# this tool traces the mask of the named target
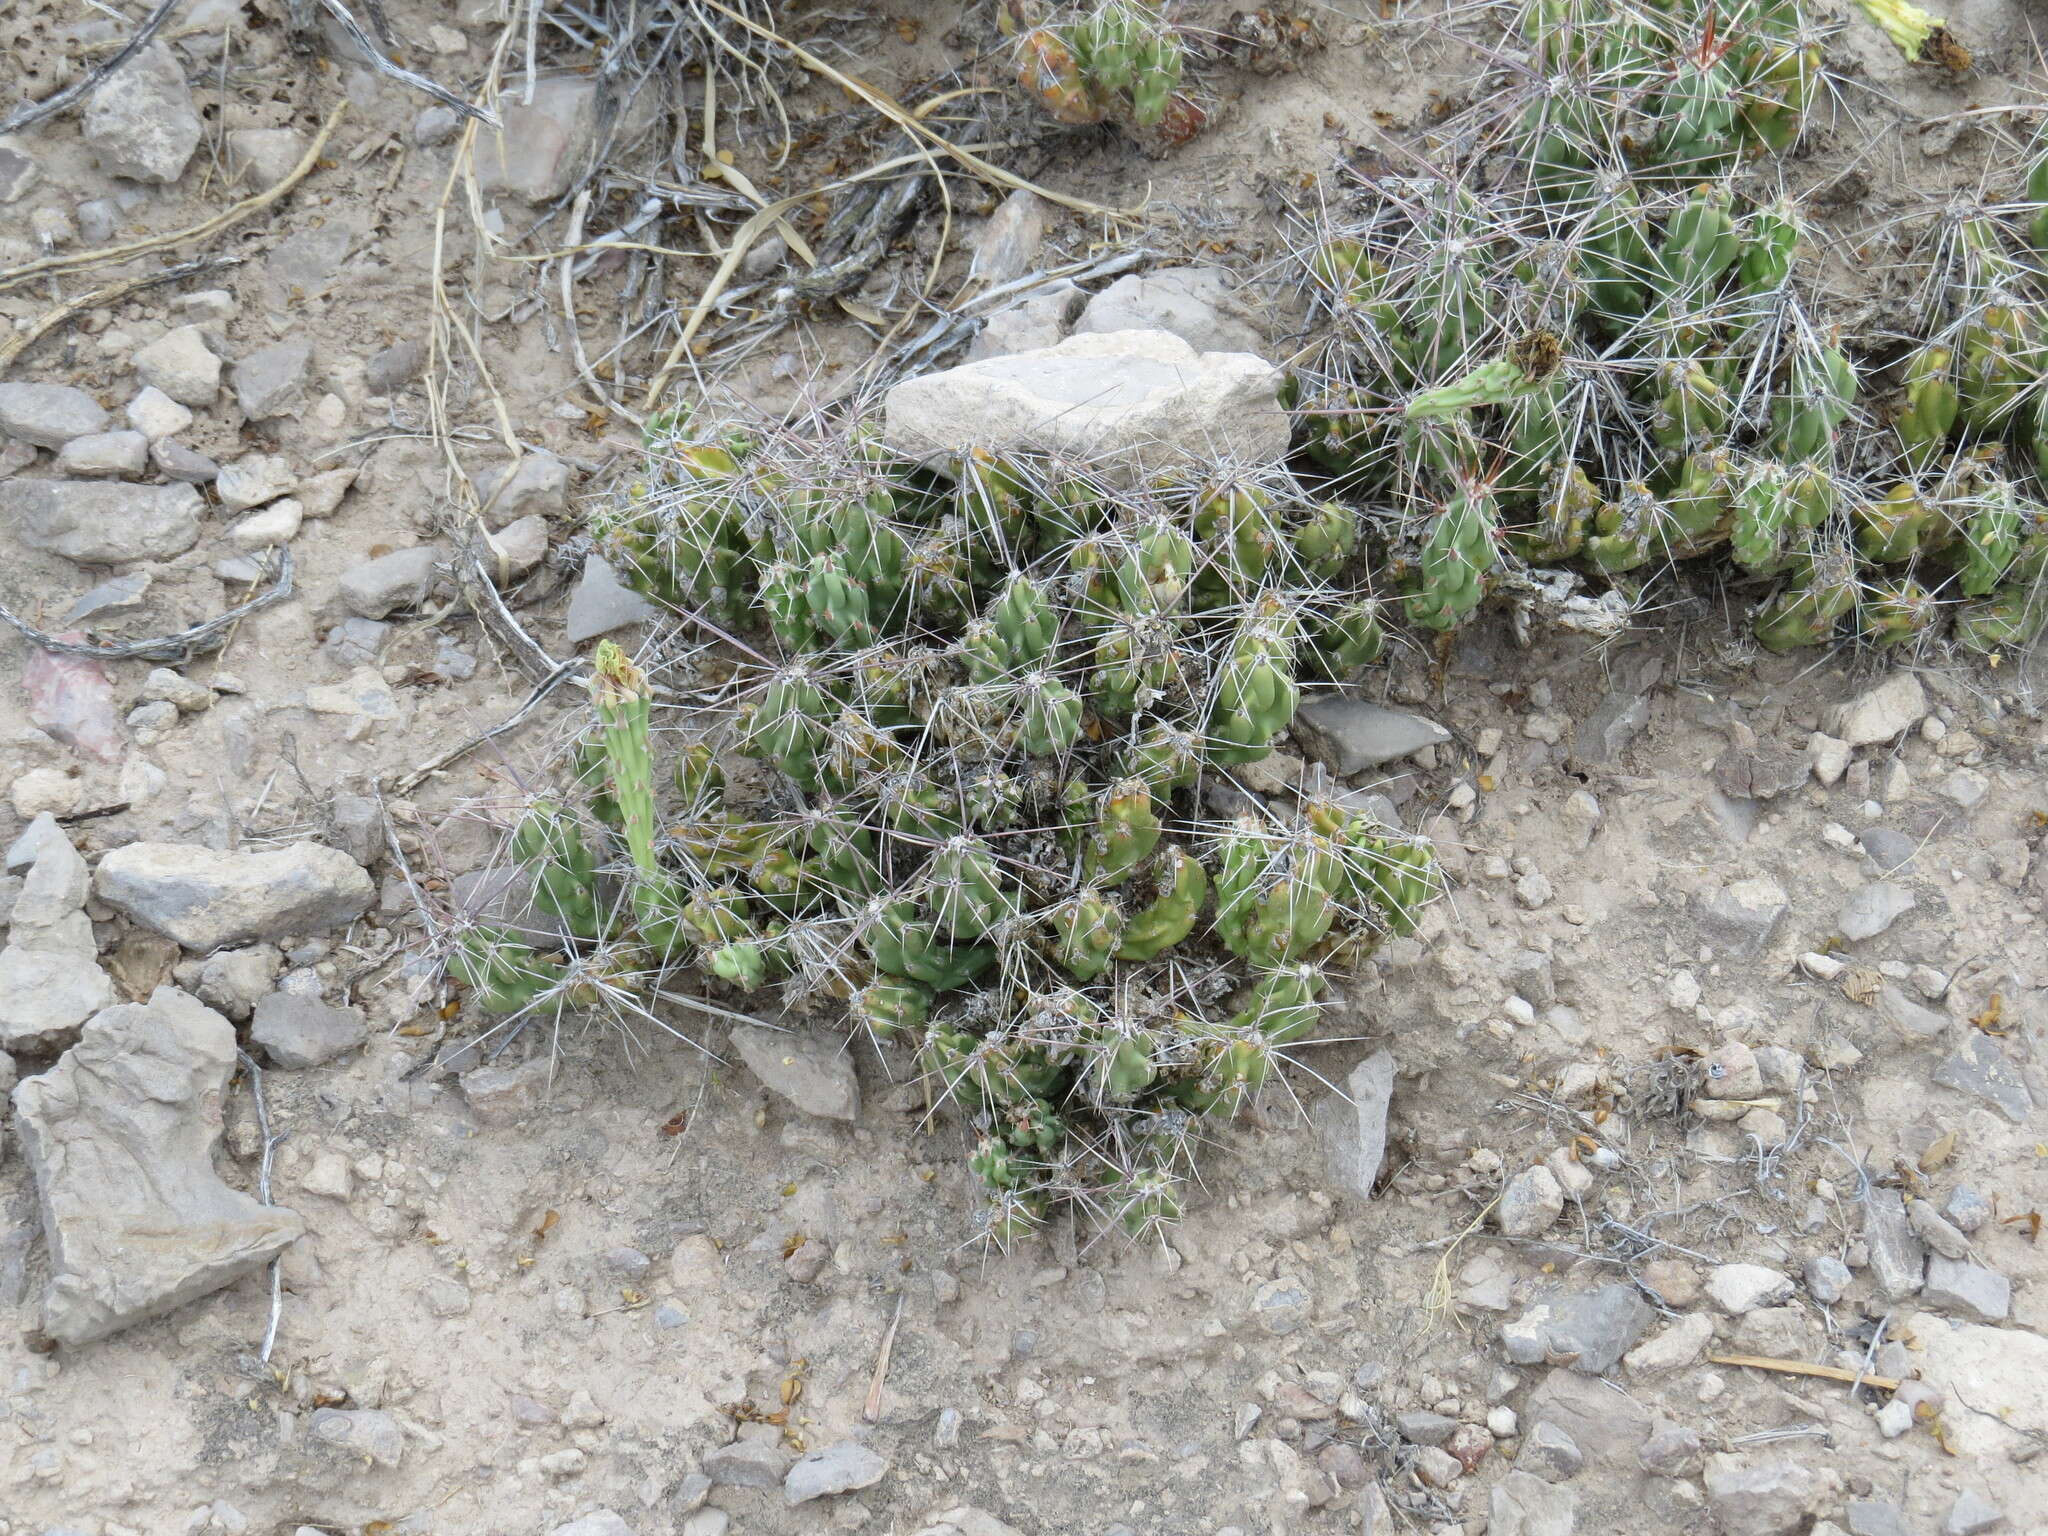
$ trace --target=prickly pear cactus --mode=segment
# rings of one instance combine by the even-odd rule
[[[972,455],[943,474],[896,462],[865,436],[811,443],[696,440],[673,429],[650,436],[644,472],[596,520],[604,545],[641,588],[736,633],[739,646],[717,669],[730,704],[687,745],[650,726],[650,683],[615,646],[599,647],[591,689],[595,728],[579,764],[587,821],[554,810],[517,844],[563,921],[565,955],[543,956],[506,933],[472,934],[454,968],[485,1008],[512,1014],[551,1006],[572,982],[588,988],[689,966],[740,1009],[822,999],[874,1044],[899,1052],[973,1125],[972,1171],[989,1187],[988,1235],[1007,1242],[1069,1203],[1137,1234],[1179,1215],[1200,1116],[1232,1113],[1279,1074],[1290,1048],[1314,1034],[1336,975],[1389,934],[1411,934],[1437,883],[1429,846],[1327,799],[1213,821],[1201,797],[1268,752],[1294,716],[1303,671],[1344,679],[1385,648],[1353,507],[1310,498],[1282,471],[1114,489],[1077,466]],[[1454,554],[1472,566],[1488,536],[1481,523]]]

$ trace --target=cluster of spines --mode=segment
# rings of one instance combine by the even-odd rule
[[[1014,38],[1016,80],[1057,122],[1074,126],[1117,120],[1172,144],[1186,141],[1203,127],[1207,114],[1182,86],[1188,53],[1181,33],[1166,16],[1163,0],[1099,0],[1063,15],[1040,19],[1041,7],[1028,0],[1006,0],[999,19]]]

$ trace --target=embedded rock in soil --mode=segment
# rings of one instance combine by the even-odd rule
[[[849,1050],[843,1045],[807,1032],[774,1030],[752,1025],[735,1024],[730,1034],[734,1047],[756,1079],[803,1111],[820,1117],[850,1121],[859,1118],[860,1090]]]
[[[569,77],[537,81],[532,87],[530,104],[525,83],[507,92],[500,106],[501,132],[479,134],[474,152],[478,189],[487,195],[498,191],[537,205],[561,197],[582,170],[597,127],[599,105],[596,79]]]
[[[1096,464],[1105,472],[1128,480],[1173,465],[1226,459],[1265,465],[1285,455],[1290,428],[1278,399],[1281,371],[1245,353],[1200,353],[1180,338],[1158,330],[1071,336],[1054,347],[970,363],[901,382],[885,398],[885,442],[916,460],[942,464],[975,447],[999,454],[1038,451]]]
[[[315,998],[284,992],[274,992],[262,998],[254,1008],[251,1038],[276,1066],[290,1070],[317,1067],[364,1043],[367,1032],[362,1014],[354,1008],[334,1006]]]
[[[44,1302],[44,1331],[62,1343],[81,1344],[164,1313],[260,1268],[301,1234],[304,1223],[290,1210],[262,1205],[219,1180],[211,1158],[222,1129],[222,1095],[236,1059],[235,1031],[226,1019],[175,988],[159,987],[147,1003],[108,1007],[86,1025],[80,1040],[50,1071],[23,1081],[13,1093],[17,1124],[39,1191],[53,1275]]]
[[[0,1050],[38,1055],[53,1054],[72,1044],[85,1021],[115,1001],[111,982],[97,964],[95,935],[84,911],[88,881],[86,865],[48,813],[37,818],[37,852],[12,906],[7,946],[0,950]]]
[[[186,325],[172,330],[136,352],[131,359],[138,380],[182,407],[210,407],[217,399],[223,360],[206,344],[200,325]]]
[[[442,552],[434,545],[421,545],[388,553],[359,564],[342,575],[337,587],[343,604],[356,616],[380,621],[396,610],[418,606],[425,601],[435,581]]]
[[[579,644],[627,626],[652,621],[659,612],[651,601],[622,582],[610,565],[597,554],[587,556],[579,583],[572,594],[565,619],[565,635],[570,644]]]
[[[220,852],[193,845],[142,842],[118,848],[103,857],[94,877],[95,895],[130,919],[195,951],[329,931],[361,917],[375,893],[371,880],[358,863],[340,851],[310,842],[263,852]]]
[[[1924,1246],[1912,1228],[1900,1191],[1872,1186],[1864,1196],[1864,1236],[1869,1255],[1869,1266],[1880,1290],[1888,1298],[1896,1301],[1921,1289],[1926,1256]]]
[[[1565,1195],[1554,1174],[1546,1167],[1537,1165],[1526,1169],[1511,1179],[1502,1191],[1496,1211],[1496,1222],[1503,1235],[1513,1238],[1533,1238],[1548,1230],[1563,1213]]]
[[[1552,1484],[1520,1469],[1509,1473],[1491,1491],[1488,1536],[1572,1536],[1576,1528],[1577,1495],[1573,1490]]]
[[[1163,331],[1179,337],[1200,352],[1263,354],[1265,339],[1234,294],[1235,283],[1228,274],[1216,268],[1189,267],[1123,275],[1092,297],[1074,327],[1075,334],[1139,331]]]
[[[965,361],[973,362],[1056,346],[1067,335],[1089,295],[1072,282],[1062,280],[1036,288],[1016,302],[988,316],[966,351]]]
[[[1552,1370],[1526,1399],[1522,1417],[1534,1423],[1550,1422],[1566,1433],[1581,1453],[1586,1466],[1605,1471],[1626,1471],[1635,1468],[1639,1451],[1652,1430],[1652,1415],[1631,1396],[1606,1384],[1561,1368]]]
[[[1843,938],[1855,942],[1875,937],[1887,931],[1897,919],[1917,907],[1917,899],[1911,890],[1895,884],[1876,882],[1860,888],[1844,902],[1837,915],[1837,928]]]
[[[0,483],[0,525],[10,529],[24,545],[84,564],[123,564],[141,560],[166,559],[185,552],[199,540],[202,499],[189,484],[143,485],[109,482],[11,479]]]
[[[887,1474],[889,1463],[873,1450],[856,1442],[843,1442],[804,1455],[789,1469],[783,1484],[785,1501],[792,1506],[818,1498],[873,1486]]]
[[[1853,747],[1882,744],[1896,739],[1926,716],[1929,707],[1925,690],[1918,677],[1909,672],[1896,672],[1874,687],[1835,708],[1828,727],[1831,735]]]
[[[2006,1277],[1981,1265],[1935,1255],[1930,1258],[1920,1299],[1928,1305],[1985,1323],[2004,1322],[2010,1313],[2012,1286]]]
[[[1050,210],[1046,201],[1030,190],[1020,189],[1009,194],[977,233],[969,277],[985,291],[1014,281],[1033,270],[1042,243]]]
[[[1789,901],[1781,885],[1766,876],[1736,880],[1720,891],[1694,898],[1692,911],[1704,938],[1735,956],[1752,956],[1762,950],[1771,940],[1789,909]]]
[[[107,173],[164,186],[178,180],[202,138],[202,125],[177,56],[162,42],[150,42],[88,95],[82,123],[83,137]]]
[[[1369,1202],[1384,1158],[1388,1115],[1396,1067],[1390,1052],[1382,1050],[1362,1061],[1348,1076],[1341,1092],[1331,1092],[1317,1106],[1313,1116],[1332,1181],[1340,1191],[1362,1202]]]
[[[1722,1536],[1790,1536],[1805,1529],[1814,1515],[1829,1499],[1840,1483],[1832,1471],[1818,1473],[1789,1459],[1720,1454],[1708,1458],[1705,1477],[1709,1505]]]
[[[111,418],[85,391],[68,386],[44,383],[0,382],[0,437],[55,450],[73,440],[107,431]]]
[[[309,342],[282,342],[259,350],[241,359],[233,368],[232,381],[242,413],[251,420],[263,420],[290,412],[301,403],[312,358],[312,348]]]
[[[560,515],[566,511],[570,481],[569,467],[553,455],[542,451],[525,454],[514,468],[495,465],[473,471],[471,476],[487,529],[498,529],[529,516]]]
[[[1611,1369],[1634,1344],[1655,1314],[1631,1286],[1617,1283],[1541,1301],[1502,1328],[1502,1337],[1510,1359],[1518,1364],[1555,1363],[1587,1375],[1600,1375]]]
[[[313,1439],[379,1466],[394,1467],[402,1462],[405,1446],[404,1430],[392,1415],[379,1409],[343,1409],[328,1407],[315,1410],[307,1424]]]
[[[2025,1124],[2034,1102],[2023,1078],[1995,1040],[1980,1033],[1973,1035],[1962,1050],[1948,1057],[1935,1068],[1932,1079],[1939,1084],[1984,1100],[2015,1124]]]
[[[1723,1312],[1730,1316],[1739,1316],[1760,1308],[1779,1305],[1791,1298],[1794,1287],[1789,1277],[1778,1271],[1754,1264],[1735,1263],[1717,1266],[1706,1279],[1706,1290]]]
[[[1452,739],[1449,730],[1423,717],[1386,708],[1339,694],[1320,694],[1303,699],[1290,727],[1308,753],[1343,778],[1375,768]]]

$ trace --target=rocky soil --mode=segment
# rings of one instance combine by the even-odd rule
[[[1347,983],[1345,1007],[1258,1112],[1217,1128],[1185,1220],[1162,1242],[1063,1227],[1002,1253],[969,1241],[975,1196],[957,1142],[903,1057],[671,1011],[528,1030],[505,1049],[444,1008],[432,933],[456,909],[493,900],[501,813],[574,726],[574,684],[528,699],[547,672],[479,599],[487,582],[548,661],[673,629],[590,554],[576,515],[632,450],[559,320],[560,277],[479,246],[471,215],[511,241],[574,182],[594,131],[584,77],[558,71],[469,157],[454,114],[341,56],[318,68],[285,47],[280,9],[193,0],[151,48],[75,109],[0,142],[0,346],[91,288],[201,253],[184,244],[105,268],[20,269],[187,228],[305,169],[303,181],[206,248],[214,267],[84,308],[0,370],[0,604],[44,633],[127,642],[179,634],[268,595],[199,655],[66,656],[0,630],[0,1089],[0,1366],[0,1536],[322,1531],[494,1536],[768,1536],[825,1529],[924,1536],[1246,1536],[1259,1531],[1944,1536],[2042,1529],[2048,1446],[2048,1074],[2048,658],[1759,657],[1709,595],[1674,586],[1657,626],[1600,642],[1489,616],[1439,660],[1408,647],[1359,696],[1312,703],[1251,788],[1286,804],[1314,771],[1337,775],[1437,841],[1451,892]],[[1332,17],[1286,73],[1220,72],[1212,131],[1161,161],[1089,134],[1017,168],[1078,196],[1152,209],[1144,235],[1166,270],[1040,291],[945,361],[1054,344],[1129,361],[1292,348],[1272,192],[1433,118],[1470,56],[1434,28]],[[2025,94],[2021,11],[1978,2],[1950,19],[1985,44],[1979,76],[1951,84],[1908,69],[1855,24],[1836,42],[1844,110],[1800,175],[1860,181],[1828,205],[1858,301],[1889,302],[1883,249],[1853,244],[1974,177],[1988,141],[1957,112]],[[983,285],[1094,251],[1090,220],[960,180],[948,254],[925,219],[905,256]],[[87,5],[25,0],[0,18],[0,53],[23,70],[0,114],[73,80],[133,25]],[[717,380],[772,409],[846,381],[873,350],[854,310],[790,327]],[[818,26],[890,89],[960,64],[956,8]],[[390,8],[409,63],[448,81],[480,79],[507,38],[489,3]],[[1263,430],[1221,386],[1200,415],[1139,424],[1155,440]],[[624,307],[616,266],[588,275],[586,336]],[[474,347],[427,345],[439,286]],[[822,118],[845,98],[790,79],[787,105]],[[902,268],[883,270],[855,303],[895,303]],[[420,769],[516,715],[514,726],[423,776]]]

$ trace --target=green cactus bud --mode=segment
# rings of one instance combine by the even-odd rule
[[[1792,528],[1792,505],[1787,489],[1788,476],[1783,466],[1772,460],[1754,463],[1735,496],[1735,516],[1731,534],[1731,554],[1738,565],[1754,574],[1773,574],[1782,568],[1788,539]]]
[[[1386,930],[1399,938],[1411,935],[1418,926],[1421,910],[1440,888],[1441,878],[1428,843],[1400,837],[1361,815],[1350,819],[1339,838],[1339,847],[1350,889],[1361,902],[1370,902]]]
[[[995,951],[985,946],[951,946],[940,937],[934,924],[916,919],[916,908],[909,902],[873,901],[863,910],[860,935],[878,971],[888,978],[906,978],[920,982],[939,992],[966,985],[995,961]]]
[[[717,808],[726,781],[724,772],[710,746],[703,742],[695,742],[676,753],[671,773],[672,782],[681,803],[694,810],[708,810]]]
[[[1381,296],[1387,271],[1384,264],[1373,258],[1363,242],[1348,238],[1338,238],[1323,242],[1310,257],[1310,274],[1342,305],[1361,305]]]
[[[1789,374],[1789,388],[1770,402],[1774,450],[1789,463],[1814,459],[1830,445],[1835,431],[1848,417],[1856,394],[1857,378],[1853,367],[1836,343],[1821,346],[1802,346],[1796,351]]]
[[[891,830],[905,837],[937,842],[958,836],[964,831],[959,796],[919,773],[907,772],[889,779],[880,794],[884,818]]]
[[[1161,825],[1153,806],[1149,786],[1141,779],[1123,779],[1106,788],[1099,802],[1094,827],[1083,851],[1083,878],[1100,887],[1114,887],[1129,878],[1142,860],[1150,854],[1161,836]]]
[[[1017,825],[1022,805],[1024,785],[1015,777],[992,770],[985,770],[971,777],[963,788],[963,809],[970,824],[988,831],[1002,831]]]
[[[1858,605],[1859,628],[1865,640],[1876,646],[1891,646],[1910,640],[1930,629],[1939,616],[1939,607],[1932,595],[1911,579],[1880,579],[1862,593]]]
[[[2014,304],[1988,304],[1961,330],[1957,377],[1959,415],[1966,424],[1984,433],[2001,433],[2040,371],[2038,328],[2029,309]]]
[[[971,537],[976,543],[992,543],[996,549],[1022,550],[1028,545],[1030,532],[1029,509],[1031,485],[1017,467],[980,449],[971,451],[962,462],[959,480],[960,507]]]
[[[1378,600],[1370,598],[1357,599],[1328,612],[1319,612],[1311,616],[1306,659],[1314,670],[1327,679],[1339,681],[1380,660],[1385,650],[1385,633],[1380,620]]]
[[[1558,371],[1563,358],[1561,339],[1553,333],[1536,330],[1518,339],[1503,357],[1475,367],[1453,383],[1419,393],[1409,401],[1405,413],[1409,419],[1445,418],[1476,407],[1505,405],[1541,392]]]
[[[925,901],[943,929],[955,940],[978,941],[1018,915],[1020,909],[1016,894],[1003,879],[986,843],[964,835],[948,839],[936,850],[928,870],[929,890]]]
[[[1914,557],[1937,519],[1937,510],[1924,501],[1910,482],[1898,482],[1878,501],[1860,501],[1851,507],[1857,552],[1865,559],[1882,564],[1901,563]]]
[[[1258,897],[1241,931],[1241,942],[1231,946],[1242,957],[1262,965],[1275,965],[1300,958],[1326,935],[1337,917],[1336,898],[1346,871],[1332,841],[1313,832],[1278,846],[1279,859],[1267,866],[1273,882]]]
[[[1730,407],[1728,396],[1697,361],[1683,360],[1663,365],[1658,372],[1658,395],[1650,424],[1651,436],[1667,453],[1682,454],[1718,443],[1726,432]]]
[[[1893,419],[1908,465],[1918,473],[1931,468],[1946,443],[1960,408],[1960,397],[1952,376],[1953,355],[1950,349],[1930,343],[1916,350],[1905,369],[1905,405]]]
[[[1140,524],[1131,535],[1132,551],[1136,572],[1149,598],[1148,611],[1164,613],[1177,608],[1192,579],[1198,558],[1194,543],[1185,532],[1165,518],[1152,518]]]
[[[1203,758],[1201,742],[1195,735],[1160,721],[1153,721],[1143,729],[1127,755],[1124,764],[1125,776],[1144,780],[1161,799],[1193,783],[1200,770]]]
[[[1747,294],[1758,297],[1779,292],[1787,282],[1804,228],[1790,201],[1782,200],[1760,209],[1751,217],[1742,233],[1741,253],[1738,265],[1738,282]]]
[[[863,646],[873,643],[876,637],[868,590],[856,582],[834,554],[813,555],[807,569],[805,595],[811,621],[821,631],[842,646]]]
[[[1357,548],[1359,539],[1359,521],[1355,509],[1336,502],[1324,502],[1309,510],[1303,521],[1291,529],[1289,536],[1294,556],[1306,576],[1313,581],[1327,582],[1336,580]]]
[[[1091,1077],[1098,1096],[1113,1102],[1130,1102],[1157,1081],[1159,1041],[1150,1030],[1121,1028],[1105,1024],[1091,1032],[1086,1042]]]
[[[1000,1249],[1007,1249],[1009,1245],[1030,1236],[1045,1225],[1049,1199],[1042,1189],[1022,1189],[998,1193],[979,1215],[979,1232],[983,1238]]]
[[[1657,250],[1657,268],[1664,297],[1673,304],[1692,304],[1711,292],[1740,257],[1741,246],[1725,190],[1704,185],[1670,219]],[[1683,68],[1681,74],[1705,80],[1698,72]]]
[[[1197,601],[1212,607],[1227,603],[1233,595],[1255,586],[1265,576],[1278,544],[1272,516],[1272,495],[1262,487],[1230,479],[1204,489],[1197,498],[1193,520],[1194,536],[1207,560],[1193,581]]]
[[[1292,673],[1293,645],[1276,640],[1267,649],[1233,653],[1219,673],[1213,703],[1206,723],[1205,746],[1209,759],[1222,765],[1254,761],[1269,754],[1271,738],[1291,720],[1298,702],[1298,690]]]
[[[1486,576],[1497,564],[1497,513],[1493,497],[1476,481],[1462,484],[1435,518],[1403,603],[1410,621],[1423,627],[1447,632],[1468,618],[1484,597]]]
[[[778,671],[743,724],[738,748],[745,754],[779,768],[809,792],[819,788],[818,757],[828,743],[826,700],[802,666]]]
[[[1073,691],[1049,673],[1041,671],[1030,674],[1019,685],[1018,743],[1027,754],[1040,757],[1060,753],[1071,747],[1079,736],[1083,711],[1081,701]]]
[[[1822,51],[1816,46],[1793,43],[1767,44],[1760,50],[1762,62],[1752,75],[1752,84],[1742,94],[1741,122],[1748,135],[1768,150],[1781,154],[1792,147],[1821,75]]]
[[[1031,1098],[1007,1110],[1002,1117],[1001,1130],[1004,1140],[1013,1148],[1027,1156],[1043,1158],[1053,1154],[1068,1135],[1068,1127],[1050,1103],[1041,1098]]]
[[[1976,654],[1993,656],[2005,650],[2019,650],[2033,643],[2048,626],[2048,587],[2038,583],[2008,583],[1986,597],[1961,605],[1956,614],[1954,637],[1957,645]]]
[[[1178,1180],[1158,1166],[1145,1166],[1134,1171],[1104,1193],[1103,1199],[1127,1234],[1137,1238],[1180,1220],[1183,1213]]]
[[[1013,1190],[1026,1183],[1025,1171],[1016,1153],[1004,1142],[983,1136],[969,1159],[969,1168],[994,1190]]]
[[[1184,68],[1184,54],[1178,34],[1156,20],[1133,49],[1131,94],[1133,122],[1140,128],[1155,128],[1163,121],[1179,87]]]
[[[1656,158],[1673,172],[1688,176],[1717,174],[1731,164],[1739,98],[1736,81],[1722,55],[1702,49],[1697,53],[1683,51],[1675,62],[1672,80],[1659,104],[1660,129],[1655,148]]]
[[[1980,597],[1992,591],[2018,556],[2024,522],[2023,514],[2010,482],[1995,479],[1950,513],[1961,526],[1958,588],[1965,596]]]
[[[1127,961],[1149,961],[1191,933],[1208,890],[1208,877],[1199,862],[1178,846],[1167,847],[1149,876],[1153,900],[1127,920],[1115,958]]]
[[[746,991],[755,991],[764,984],[768,975],[768,960],[762,944],[755,940],[741,940],[706,949],[703,959],[704,967],[713,975]]]
[[[597,888],[597,861],[575,824],[545,802],[536,805],[515,829],[511,845],[515,857],[530,868],[535,906],[560,920],[566,932],[580,939],[593,940],[601,936],[607,925],[606,915],[599,902]]]
[[[1312,1033],[1322,1011],[1318,1000],[1327,983],[1321,967],[1308,962],[1295,962],[1261,974],[1250,992],[1246,1006],[1229,1021],[1234,1029],[1255,1029],[1277,1044],[1295,1043]]]
[[[1078,980],[1089,981],[1106,969],[1119,944],[1123,923],[1122,914],[1114,903],[1093,888],[1085,888],[1039,913],[1052,935],[1052,958]]]
[[[1566,414],[1569,384],[1554,377],[1548,384],[1512,402],[1507,408],[1508,454],[1495,486],[1499,495],[1517,502],[1542,495],[1554,484],[1559,470],[1565,467],[1569,454],[1571,433]]]
[[[515,938],[509,930],[497,927],[478,927],[464,931],[449,958],[449,971],[467,988],[479,1006],[495,1014],[514,1014],[528,1009],[562,980],[560,964],[542,960],[530,946]]]
[[[1020,574],[1012,577],[991,611],[990,617],[1005,646],[1013,670],[1024,670],[1039,664],[1049,651],[1058,632],[1058,618],[1040,588],[1027,577]]]
[[[1803,578],[1792,582],[1760,610],[1753,625],[1757,641],[1775,653],[1823,643],[1831,636],[1840,620],[1853,609],[1857,593],[1854,560],[1846,546],[1831,542],[1817,548]]]
[[[1656,532],[1670,558],[1689,558],[1711,550],[1727,540],[1735,513],[1732,487],[1733,471],[1727,454],[1720,452],[1691,454],[1663,504],[1663,515]]]

